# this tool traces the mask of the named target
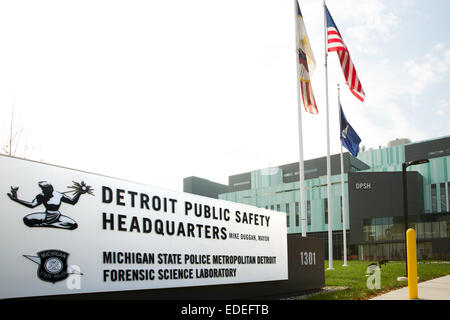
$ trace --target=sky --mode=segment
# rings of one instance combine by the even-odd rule
[[[13,133],[20,134],[19,145],[15,149],[16,156],[81,170],[130,180],[170,190],[183,191],[183,177],[196,176],[227,184],[229,175],[299,161],[299,153],[294,0],[187,0],[157,1],[150,0],[4,1],[0,2],[0,144],[7,145],[13,118]],[[348,48],[366,95],[363,104],[349,92],[335,52],[328,55],[330,146],[332,154],[340,152],[338,117],[337,84],[341,86],[341,102],[348,120],[362,139],[361,145],[367,148],[378,148],[397,138],[408,138],[417,141],[450,135],[450,40],[448,36],[450,1],[444,0],[328,0],[327,5]],[[322,0],[299,0],[317,66],[312,78],[312,84],[319,111],[318,115],[302,113],[303,150],[305,160],[325,156],[327,151],[324,30]]]

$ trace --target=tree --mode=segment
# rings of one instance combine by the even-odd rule
[[[10,125],[9,126],[9,131],[5,138],[2,139],[0,152],[9,156],[20,156],[26,158],[27,150],[28,152],[27,134],[23,126],[15,124],[14,113],[14,104],[11,113]]]

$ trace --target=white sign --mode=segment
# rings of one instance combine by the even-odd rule
[[[169,191],[127,181],[21,159],[0,156],[0,206],[2,221],[0,225],[0,234],[2,270],[0,274],[0,298],[131,290],[226,284],[287,279],[287,236],[284,213],[184,193]]]

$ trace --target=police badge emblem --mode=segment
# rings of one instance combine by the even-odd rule
[[[81,274],[72,270],[68,271],[68,264],[67,262],[69,254],[60,250],[51,249],[38,252],[38,256],[23,255],[28,259],[38,264],[39,266],[37,272],[38,278],[44,281],[51,282],[53,283],[67,279],[69,275],[74,273]]]
[[[38,272],[38,276],[41,280],[50,282],[55,283],[55,282],[64,280],[68,277],[67,268],[67,259],[69,254],[65,252],[57,250],[46,250],[44,251],[38,252],[41,262],[39,266]]]

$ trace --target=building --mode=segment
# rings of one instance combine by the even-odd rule
[[[206,195],[209,187],[229,191],[218,194],[217,198],[286,212],[286,224],[290,234],[301,233],[302,222],[307,224],[307,236],[323,239],[328,253],[328,224],[332,222],[333,236],[333,257],[337,259],[343,258],[343,213],[347,218],[347,232],[348,258],[364,260],[389,259],[405,259],[404,232],[404,219],[402,185],[402,163],[420,159],[429,159],[429,163],[407,167],[407,179],[409,226],[416,230],[418,258],[450,259],[450,136],[440,138],[412,143],[406,139],[399,139],[390,142],[388,147],[361,151],[356,158],[344,152],[344,196],[341,191],[340,154],[331,155],[331,203],[333,215],[331,222],[328,218],[328,205],[326,163],[326,157],[319,158],[305,161],[306,220],[302,221],[300,212],[299,169],[298,162],[229,176],[229,186],[219,185],[207,180],[197,180],[195,187],[183,191]],[[342,200],[346,203],[346,212],[342,212]]]
[[[219,194],[226,193],[229,191],[228,185],[226,185],[214,182],[208,180],[193,176],[184,178],[183,183],[183,191],[188,193],[219,199]]]

